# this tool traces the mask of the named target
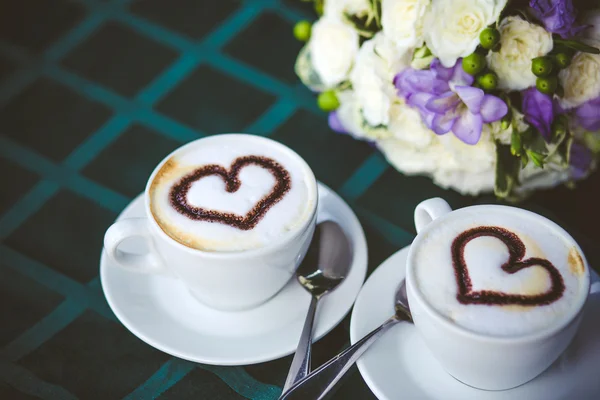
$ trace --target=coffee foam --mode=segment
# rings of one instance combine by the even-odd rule
[[[311,172],[297,155],[269,140],[241,135],[225,135],[201,140],[185,147],[174,153],[157,171],[149,188],[151,212],[162,230],[173,239],[191,248],[207,251],[239,251],[263,247],[302,226],[311,215],[316,201],[315,189]],[[183,178],[207,165],[218,165],[228,170],[235,161],[246,156],[264,157],[274,161],[285,168],[289,176],[289,187],[282,198],[268,209],[251,229],[244,230],[224,223],[193,219],[179,212],[172,204],[171,191]],[[227,193],[225,180],[215,175],[206,176],[192,183],[185,197],[188,205],[222,213],[229,213],[244,216],[254,208],[257,203],[271,192],[276,184],[276,179],[270,171],[259,166],[250,164],[241,168],[238,176],[241,184],[235,192]]]
[[[585,265],[575,246],[557,230],[531,217],[500,210],[492,212],[461,212],[460,217],[450,218],[439,225],[423,238],[414,257],[417,284],[427,302],[441,314],[456,324],[475,332],[497,336],[520,336],[540,331],[555,325],[567,317],[585,293]],[[451,251],[454,240],[462,233],[482,226],[494,226],[503,228],[517,235],[525,246],[525,254],[522,260],[537,258],[548,260],[561,275],[565,290],[559,298],[547,304],[539,305],[504,304],[466,304],[458,299],[458,285]],[[500,267],[509,260],[509,251],[506,244],[494,237],[483,236],[470,240],[464,248],[464,258],[470,277],[473,291],[492,291],[511,295],[532,296],[544,293],[552,287],[550,275],[542,266],[535,265],[510,274]]]

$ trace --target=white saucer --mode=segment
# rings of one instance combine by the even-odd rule
[[[592,271],[592,293],[586,306],[586,313],[579,332],[570,347],[547,371],[533,380],[519,387],[504,391],[483,391],[464,385],[447,374],[426,347],[412,324],[401,323],[394,327],[374,344],[358,361],[358,367],[366,383],[380,400],[395,400],[400,398],[408,400],[506,400],[524,399],[531,400],[550,400],[569,399],[588,400],[600,398],[600,382],[598,371],[600,360],[600,285],[598,275]],[[405,276],[405,263],[409,248],[405,247],[389,258],[374,271],[359,294],[353,310],[350,328],[351,343],[354,343],[380,324],[393,314],[393,297],[399,283]]]
[[[135,335],[155,348],[177,357],[191,361],[216,365],[245,365],[273,360],[293,353],[296,348],[310,301],[310,296],[293,278],[283,290],[265,304],[250,310],[239,312],[224,312],[211,309],[194,299],[179,280],[163,276],[131,272],[114,265],[103,252],[100,263],[100,275],[103,289],[109,305],[119,320]],[[367,246],[365,236],[357,217],[346,203],[330,189],[319,183],[319,220],[333,220],[339,223],[351,241],[354,252],[352,265],[348,276],[340,286],[319,303],[314,330],[316,340],[325,335],[341,321],[351,308],[365,278],[367,266]],[[117,219],[145,216],[143,197],[139,195],[122,213]],[[133,241],[124,244],[128,251],[141,251],[145,244]]]

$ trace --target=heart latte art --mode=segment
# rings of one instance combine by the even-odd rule
[[[270,158],[258,156],[244,156],[235,160],[229,170],[215,164],[202,166],[182,178],[180,182],[173,186],[170,192],[170,200],[173,207],[180,213],[194,220],[222,223],[243,230],[249,230],[255,227],[271,207],[282,199],[290,189],[291,184],[288,171],[278,163]],[[225,183],[225,190],[230,193],[236,192],[240,187],[242,183],[239,177],[241,169],[249,165],[256,165],[269,171],[275,179],[275,184],[269,194],[260,199],[244,217],[230,212],[223,212],[190,205],[186,199],[191,186],[194,182],[208,176],[219,176]]]
[[[554,326],[570,316],[572,311],[587,294],[588,277],[581,254],[573,241],[554,225],[526,212],[516,214],[510,207],[488,206],[485,212],[468,209],[456,211],[418,238],[411,250],[417,284],[424,298],[431,307],[450,322],[475,332],[497,336],[518,336],[536,332]]]
[[[223,135],[202,139],[178,150],[163,163],[154,174],[149,190],[150,210],[161,230],[178,242],[192,248],[205,251],[239,251],[259,248],[300,230],[314,214],[316,203],[316,183],[310,169],[300,157],[288,149],[271,140],[243,135]]]
[[[464,304],[511,305],[546,305],[558,300],[563,294],[565,288],[562,276],[549,260],[535,257],[524,259],[526,249],[524,244],[518,236],[504,228],[492,226],[481,226],[461,233],[452,243],[452,260],[455,271],[458,289],[457,299]],[[466,245],[474,239],[485,236],[494,237],[505,244],[509,253],[508,260],[499,267],[508,274],[513,274],[526,268],[539,266],[546,270],[551,284],[547,290],[538,294],[512,294],[499,291],[487,290],[474,291],[464,253]]]

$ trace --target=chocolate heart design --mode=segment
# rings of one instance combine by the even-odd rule
[[[464,304],[513,305],[520,305],[529,306],[550,304],[562,297],[565,287],[562,276],[549,260],[541,258],[531,258],[524,260],[526,248],[524,244],[516,234],[501,227],[489,226],[481,226],[464,232],[455,238],[452,244],[451,251],[458,289],[457,300]],[[500,267],[508,274],[513,274],[523,269],[533,266],[540,266],[547,271],[551,281],[551,286],[546,292],[534,295],[507,294],[502,292],[488,290],[472,291],[472,284],[464,256],[465,247],[471,240],[484,236],[490,236],[498,239],[506,245],[509,251],[509,260]]]
[[[170,201],[172,206],[181,214],[195,220],[223,223],[242,230],[250,230],[254,228],[272,206],[281,200],[289,190],[291,186],[291,181],[289,173],[282,165],[267,157],[250,155],[237,158],[232,164],[229,170],[219,165],[213,164],[203,166],[186,175],[170,189]],[[209,210],[191,205],[187,201],[187,194],[193,183],[205,177],[213,175],[221,177],[226,185],[226,192],[235,193],[242,185],[238,175],[243,167],[253,164],[259,166],[269,171],[274,177],[276,182],[270,193],[265,196],[244,216],[232,213]]]

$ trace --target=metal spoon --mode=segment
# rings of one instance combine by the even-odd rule
[[[312,335],[313,322],[318,302],[321,298],[336,288],[346,276],[351,265],[352,255],[350,243],[339,225],[331,221],[325,221],[317,226],[313,239],[303,262],[296,272],[297,278],[300,283],[312,296],[311,301],[297,349],[292,362],[284,387],[284,391],[300,380],[307,376],[310,370]]]
[[[334,387],[349,369],[374,342],[393,326],[401,321],[412,321],[407,298],[405,281],[403,280],[397,290],[395,297],[395,314],[386,321],[379,327],[372,331],[360,340],[333,358],[311,373],[305,378],[296,384],[288,391],[283,393],[279,400],[322,400]]]

